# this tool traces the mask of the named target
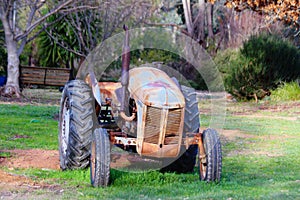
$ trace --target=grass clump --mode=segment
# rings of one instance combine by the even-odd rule
[[[286,83],[286,82],[282,84],[276,89],[271,92],[271,99],[275,101],[291,101],[300,100],[300,88],[298,83],[294,81],[295,82]]]

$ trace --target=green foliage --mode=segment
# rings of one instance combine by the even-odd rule
[[[299,83],[295,82],[291,82],[289,83],[285,83],[281,84],[278,88],[272,91],[271,92],[271,99],[277,101],[288,101],[292,100],[292,101],[296,100],[300,100],[300,90]]]
[[[143,50],[135,50],[130,52],[130,61],[131,65],[135,66],[139,66],[147,63],[160,62],[164,63],[165,64],[178,61],[179,60],[179,56],[177,54],[170,52],[158,49],[145,49]],[[121,67],[122,63],[121,61],[121,57],[120,57],[112,63],[110,65],[106,70],[105,72],[105,76],[101,77],[101,81],[118,81],[121,75]]]
[[[39,52],[38,50],[39,61],[41,66],[54,67],[59,67],[66,66],[68,62],[73,60],[75,55],[61,47],[53,38],[61,37],[59,42],[60,42],[64,41],[65,45],[70,47],[76,49],[76,41],[74,37],[75,36],[71,34],[71,27],[66,23],[57,23],[53,28],[55,30],[51,30],[53,27],[49,28],[45,31],[41,32],[37,40],[38,46]],[[56,20],[59,16],[53,15],[47,19],[48,24]],[[51,38],[46,31],[50,32],[51,32],[52,36]]]
[[[132,57],[132,63],[136,65],[139,65],[147,63],[158,62],[166,63],[178,61],[179,60],[179,56],[173,53],[158,49],[146,49],[142,50],[138,50],[134,51],[131,53]]]
[[[238,56],[235,54],[226,56],[220,68],[225,74],[225,84],[226,90],[240,100],[261,99],[270,94],[270,90],[274,89],[283,81],[289,82],[290,81],[295,80],[300,77],[300,51],[289,43],[275,36],[269,35],[261,35],[259,36],[252,36],[248,41],[244,43],[243,47],[238,54]]]
[[[223,78],[226,78],[227,75],[230,74],[232,66],[232,63],[237,60],[238,60],[240,55],[238,50],[232,49],[228,49],[223,51],[218,51],[216,56],[212,58],[214,59],[213,60],[218,67],[219,72],[222,74]]]
[[[2,66],[0,64],[0,76],[5,76],[6,74],[6,69]]]
[[[101,36],[101,28],[99,27],[100,21],[98,14],[90,10],[86,10],[81,12],[71,13],[67,15],[60,14],[52,15],[46,19],[48,24],[54,23],[48,28],[39,35],[38,40],[38,44],[40,64],[43,66],[56,67],[73,67],[76,59],[86,56],[100,41]],[[78,29],[80,29],[80,34],[78,33]],[[46,8],[44,12],[48,12]]]
[[[299,50],[288,42],[278,37],[278,36],[263,34],[259,36],[252,36],[249,41],[245,42],[241,50],[241,54],[247,58],[249,58],[253,63],[257,64],[261,64],[262,70],[264,70],[264,77],[269,86],[273,87],[278,85],[282,81],[291,81],[297,79],[300,75],[300,54]]]
[[[5,36],[2,24],[0,21],[0,75],[6,75],[7,59],[7,53],[5,47]]]
[[[232,94],[236,97],[241,100],[249,100],[255,98],[261,99],[268,94],[269,88],[268,84],[265,81],[265,72],[262,64],[257,64],[253,62],[249,59],[241,55],[238,59],[231,62],[232,67],[229,75],[225,79],[225,87],[228,92]]]

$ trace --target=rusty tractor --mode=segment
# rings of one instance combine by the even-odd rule
[[[197,159],[200,179],[207,182],[220,180],[222,167],[222,156],[220,140],[217,131],[210,128],[200,132],[200,127],[198,105],[195,89],[179,84],[177,80],[168,76],[165,72],[153,67],[139,67],[129,70],[129,60],[130,54],[128,29],[124,26],[125,32],[122,59],[122,73],[120,82],[97,82],[93,71],[89,71],[86,76],[70,81],[66,84],[62,94],[59,119],[59,144],[60,166],[62,170],[83,168],[90,167],[90,176],[91,184],[95,187],[103,187],[108,186],[110,177],[111,146],[116,145],[125,150],[133,150],[139,155],[159,159],[167,163],[161,170],[163,171],[190,172],[194,170]],[[167,164],[168,160],[173,160]]]

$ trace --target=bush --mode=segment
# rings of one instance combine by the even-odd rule
[[[288,42],[276,36],[263,34],[259,36],[252,36],[249,41],[244,43],[243,47],[241,50],[242,55],[248,58],[253,62],[257,64],[262,64],[263,66],[265,81],[267,81],[269,85],[273,87],[278,85],[280,82],[285,81],[289,82],[296,79],[300,76],[300,54],[299,50]]]
[[[286,83],[281,84],[278,88],[272,91],[271,92],[271,99],[275,101],[287,101],[292,100],[290,101],[300,100],[300,90],[299,83],[295,81],[294,82]]]
[[[218,67],[219,72],[222,74],[223,78],[226,78],[229,73],[230,75],[230,73],[232,69],[232,63],[238,60],[240,56],[240,55],[239,51],[234,49],[226,49],[228,50],[220,51],[219,51],[215,57],[214,56],[213,60]]]
[[[249,59],[241,55],[237,60],[231,61],[231,70],[229,74],[225,78],[225,87],[227,91],[240,100],[250,100],[254,98],[256,101],[264,97],[269,94],[269,90],[264,81],[264,73],[262,64],[256,64]]]
[[[298,49],[287,42],[275,36],[269,35],[252,36],[248,41],[244,43],[242,48],[237,56],[233,54],[229,57],[228,62],[230,66],[230,70],[227,70],[227,73],[225,77],[225,86],[228,92],[230,93],[240,100],[261,99],[270,93],[270,91],[276,89],[281,82],[290,82],[300,77],[300,53]],[[220,68],[225,65],[225,69],[227,64],[223,64]]]

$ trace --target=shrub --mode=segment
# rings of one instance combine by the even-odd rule
[[[227,91],[240,100],[249,100],[254,98],[256,101],[260,99],[269,94],[269,90],[264,81],[264,73],[262,64],[257,64],[253,62],[249,59],[241,55],[237,60],[231,61],[231,70],[229,74],[225,78],[225,87]]]
[[[225,77],[225,86],[228,91],[240,100],[261,99],[270,93],[270,91],[276,89],[281,82],[289,82],[295,80],[300,77],[300,53],[298,49],[287,42],[275,36],[269,35],[262,35],[258,36],[252,36],[248,41],[244,43],[242,48],[237,56],[233,54],[227,59],[230,66],[229,70],[225,66],[229,64],[223,64],[223,68],[227,69]]]
[[[239,59],[240,55],[239,51],[234,49],[227,49],[223,51],[219,51],[215,57],[214,56],[213,60],[218,67],[219,72],[222,74],[223,78],[226,78],[227,75],[230,74],[230,73],[232,69],[232,63],[237,60]]]
[[[285,82],[282,84],[276,89],[272,91],[271,92],[271,99],[275,101],[286,101],[290,100],[294,101],[296,100],[300,100],[300,90],[299,83],[295,81],[288,83]]]
[[[264,72],[265,81],[272,87],[277,86],[280,82],[284,81],[288,82],[297,79],[300,75],[300,54],[299,50],[288,42],[276,36],[264,34],[259,36],[252,36],[249,41],[245,42],[241,51],[242,55],[248,58],[253,62],[257,64],[262,64]]]

